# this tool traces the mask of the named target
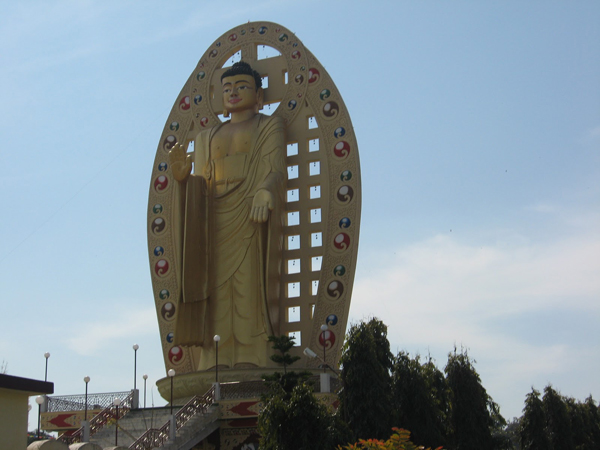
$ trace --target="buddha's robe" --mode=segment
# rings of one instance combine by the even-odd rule
[[[220,159],[211,159],[211,139],[222,125],[203,131],[196,136],[194,154],[194,174],[187,179],[185,202],[185,215],[182,244],[181,277],[182,294],[179,303],[174,340],[175,344],[201,347],[197,370],[204,370],[215,366],[215,346],[213,336],[219,334],[219,365],[244,367],[248,365],[267,366],[269,352],[268,337],[277,331],[279,282],[282,240],[281,230],[285,172],[285,130],[282,118],[259,115],[253,118],[252,144],[248,153],[233,153]],[[266,223],[259,224],[249,220],[254,196],[259,189],[267,189],[274,195],[275,205]]]

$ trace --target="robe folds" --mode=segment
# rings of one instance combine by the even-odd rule
[[[179,256],[180,292],[174,338],[175,345],[199,347],[198,370],[205,370],[215,365],[215,343],[212,336],[219,334],[219,365],[243,367],[251,366],[266,367],[269,353],[268,336],[277,333],[279,313],[279,280],[281,268],[282,227],[285,173],[285,127],[282,119],[258,114],[252,120],[252,139],[249,153],[233,153],[220,159],[211,158],[211,139],[223,124],[199,133],[195,139],[194,158],[194,174],[190,176],[181,192],[179,216],[182,220],[180,242],[182,251]],[[270,191],[276,202],[266,223],[258,224],[249,219],[254,196],[261,188]]]

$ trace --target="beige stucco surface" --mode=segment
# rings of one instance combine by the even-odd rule
[[[28,409],[28,393],[16,391],[8,389],[0,388],[0,436],[2,436],[2,448],[19,450],[27,448],[27,431]]]

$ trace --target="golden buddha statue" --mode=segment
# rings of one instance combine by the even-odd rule
[[[184,146],[176,145],[168,155],[174,178],[182,184],[181,215],[183,221],[181,282],[182,290],[174,336],[174,344],[194,347],[200,351],[197,370],[205,370],[215,366],[215,345],[212,337],[219,334],[219,364],[232,368],[267,367],[270,351],[268,336],[277,333],[279,278],[281,262],[282,235],[281,231],[285,173],[285,130],[283,119],[260,114],[263,96],[261,76],[245,62],[238,62],[222,74],[221,81],[225,117],[230,116],[230,120],[199,133],[195,138],[193,154],[187,154]]]

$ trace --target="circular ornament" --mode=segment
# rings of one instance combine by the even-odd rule
[[[349,155],[350,151],[350,145],[345,141],[340,141],[335,144],[334,149],[334,155],[339,158],[345,158]]]
[[[206,117],[202,117],[200,120],[200,124],[202,127],[206,127],[209,121],[210,120]]]
[[[194,104],[196,105],[200,104],[202,100],[202,96],[200,95],[196,95],[194,98]]]
[[[284,33],[283,33],[279,35],[278,39],[280,42],[284,42],[288,40],[288,35]]]
[[[158,170],[161,172],[165,172],[166,171],[168,166],[166,162],[161,162],[158,166]]]
[[[341,181],[349,181],[352,177],[352,172],[348,170],[345,170],[341,173],[340,177]]]
[[[161,192],[165,190],[167,188],[168,184],[168,179],[165,175],[161,175],[156,178],[154,183],[154,187],[157,192]]]
[[[151,229],[153,233],[153,234],[157,235],[161,233],[165,230],[166,224],[163,218],[159,217],[158,217],[153,220],[153,221],[151,225]]]
[[[328,118],[332,118],[336,117],[339,111],[339,105],[335,102],[332,101],[327,103],[323,106],[323,115]]]
[[[169,264],[167,260],[163,259],[162,259],[158,261],[157,261],[154,267],[155,272],[157,276],[162,277],[166,276],[169,270]]]
[[[334,241],[333,243],[335,248],[339,250],[345,250],[349,247],[350,243],[350,239],[348,235],[345,233],[340,233],[335,236]]]
[[[176,308],[174,304],[170,302],[164,304],[161,309],[161,316],[162,316],[164,320],[169,320],[173,319],[176,311]]]
[[[339,223],[339,227],[342,229],[346,229],[350,227],[351,223],[351,220],[347,217],[345,217],[341,219]]]
[[[262,35],[264,35],[268,30],[269,29],[265,26],[261,26],[258,30],[258,33]]]
[[[157,203],[153,207],[153,212],[154,214],[158,214],[162,212],[163,211],[163,207],[162,205]]]
[[[168,343],[172,343],[174,338],[174,334],[175,333],[171,332],[166,335],[166,340]]]
[[[181,98],[179,103],[179,107],[182,111],[186,111],[190,109],[190,98],[189,96],[185,96]]]
[[[319,95],[321,100],[324,100],[330,97],[331,93],[329,89],[323,89],[320,93]]]
[[[171,150],[177,142],[177,138],[173,135],[169,135],[167,136],[166,136],[163,142],[163,149],[167,151]]]
[[[165,300],[169,298],[170,296],[170,292],[166,289],[162,289],[159,293],[159,297],[163,300]]]
[[[295,80],[296,84],[300,85],[301,84],[303,83],[304,79],[303,75],[299,74],[297,76],[296,74]]]
[[[336,339],[335,334],[330,330],[325,330],[320,333],[319,338],[319,344],[327,349],[331,349],[334,344]]]
[[[301,53],[297,50],[294,50],[291,55],[291,58],[295,60],[299,59],[301,57]]]
[[[163,255],[164,253],[164,248],[160,246],[156,246],[154,250],[154,255],[158,257]]]
[[[294,110],[296,108],[297,104],[296,100],[290,100],[288,103],[288,107],[290,110]]]
[[[169,127],[171,131],[177,131],[179,128],[179,123],[175,121],[172,121]]]
[[[339,299],[343,293],[344,289],[344,287],[342,283],[338,281],[334,280],[335,281],[330,282],[327,288],[327,293],[330,297],[335,299]]]
[[[345,266],[341,265],[337,265],[334,269],[333,272],[335,276],[342,276],[344,275],[346,271]]]
[[[326,319],[325,323],[329,326],[334,326],[338,323],[338,319],[336,315],[334,314],[330,314]]]
[[[350,186],[346,185],[344,185],[339,188],[337,192],[337,200],[338,200],[343,203],[349,203],[353,198],[354,194],[353,190]],[[341,221],[340,223],[340,228],[341,226]],[[349,227],[349,222],[348,225]]]
[[[183,358],[183,351],[180,346],[175,346],[170,349],[169,354],[169,359],[172,364],[178,364]]]
[[[334,133],[334,137],[336,138],[340,138],[345,135],[346,131],[343,127],[339,127],[335,129]]]
[[[310,68],[309,71],[309,78],[308,80],[309,84],[312,84],[316,82],[320,79],[320,75],[319,71],[315,68]]]
[[[199,71],[196,77],[198,81],[199,81],[205,78],[206,77],[206,73],[204,71],[200,71],[200,73]]]

